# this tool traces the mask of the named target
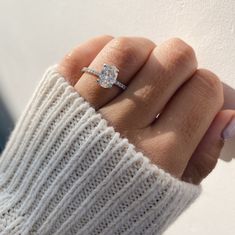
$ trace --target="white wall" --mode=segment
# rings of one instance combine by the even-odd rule
[[[219,75],[221,79],[231,86],[235,88],[235,73],[234,69],[235,57],[235,1],[229,0],[137,0],[45,0],[36,1],[28,0],[0,0],[0,79],[1,91],[7,99],[14,117],[18,117],[34,89],[38,80],[46,67],[58,61],[66,51],[90,37],[100,34],[110,34],[114,36],[125,35],[133,35],[149,37],[159,43],[170,37],[175,36],[181,37],[194,47],[198,57],[200,67],[205,67],[211,69]],[[218,235],[222,234],[235,235],[235,159],[231,160],[235,151],[233,145],[235,140],[231,140],[226,146],[222,156],[230,161],[220,161],[216,170],[204,183],[204,192],[200,199],[167,231],[166,235],[196,234],[207,235]]]

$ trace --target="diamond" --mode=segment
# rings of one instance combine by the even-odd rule
[[[115,66],[107,65],[109,64],[104,64],[103,68],[100,73],[99,78],[97,81],[103,88],[111,88],[114,83],[115,85],[115,83],[117,79],[118,74],[118,70]]]

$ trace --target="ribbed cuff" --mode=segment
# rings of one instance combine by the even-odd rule
[[[1,157],[0,172],[0,234],[59,234],[79,234],[83,235],[108,234],[161,234],[178,216],[183,210],[189,206],[200,193],[200,187],[180,181],[150,162],[148,158],[141,153],[136,151],[134,146],[108,125],[105,119],[88,104],[60,75],[54,66],[47,71],[32,98],[18,122]]]

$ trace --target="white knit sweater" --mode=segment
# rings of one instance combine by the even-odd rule
[[[200,187],[180,181],[157,167],[145,156],[110,126],[102,116],[93,109],[56,70],[54,66],[47,71],[23,114],[17,124],[0,159],[0,235],[35,234],[46,235],[53,234],[62,235],[77,234],[81,235],[148,234],[161,234],[200,193]]]

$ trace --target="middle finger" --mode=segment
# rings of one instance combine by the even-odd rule
[[[128,127],[143,128],[151,124],[164,107],[169,100],[180,86],[193,75],[192,74],[196,71],[197,65],[196,57],[192,48],[182,40],[173,38],[160,45],[153,50],[148,60],[132,81],[126,90],[109,104],[101,110],[104,113],[108,113],[113,122],[118,122],[116,121],[125,119],[128,124]],[[119,112],[118,114],[113,110],[127,110],[124,112]],[[132,122],[133,117],[135,117],[135,122]]]

